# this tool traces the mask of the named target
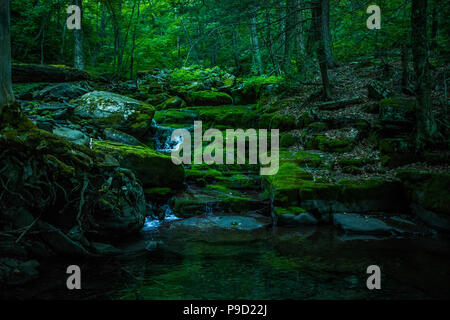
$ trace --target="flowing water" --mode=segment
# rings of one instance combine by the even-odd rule
[[[41,266],[42,277],[33,283],[9,293],[9,297],[33,298],[84,299],[442,299],[450,297],[450,238],[437,235],[413,238],[379,238],[371,236],[352,236],[341,232],[331,226],[297,227],[287,228],[272,226],[268,223],[249,219],[232,216],[217,217],[221,214],[214,211],[213,206],[206,203],[204,217],[194,221],[216,221],[216,227],[199,223],[185,223],[175,216],[168,205],[164,206],[165,221],[148,218],[140,235],[126,243],[119,240],[115,245],[127,253],[119,257],[97,260],[52,260]],[[156,148],[167,153],[178,147],[182,141],[172,142],[168,140],[173,129],[156,125]],[[69,264],[78,264],[82,271],[82,290],[67,291],[65,283],[67,277],[66,269]],[[378,265],[381,269],[381,290],[368,290],[366,284],[368,276],[366,270],[369,265]],[[227,223],[228,227],[220,228],[221,218]]]
[[[450,239],[437,237],[410,239],[391,239],[351,238],[328,226],[293,228],[270,227],[251,231],[210,230],[198,230],[194,233],[192,228],[171,228],[179,220],[169,214],[166,221],[156,223],[148,220],[140,237],[123,246],[129,255],[116,259],[104,259],[100,261],[54,261],[42,267],[45,271],[41,279],[28,287],[22,288],[21,297],[72,299],[261,299],[440,299],[449,298],[450,270]],[[78,263],[82,270],[82,290],[68,291],[65,287],[65,269],[69,263]],[[374,264],[380,266],[382,274],[381,281],[382,290],[369,291],[366,286],[366,267]]]

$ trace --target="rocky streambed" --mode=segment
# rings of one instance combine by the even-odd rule
[[[240,82],[232,76],[219,70],[204,71],[195,68],[166,72],[157,71],[142,73],[139,81],[110,85],[93,81],[53,84],[36,83],[15,85],[22,109],[31,121],[18,115],[16,125],[2,128],[2,194],[0,280],[8,289],[4,297],[147,299],[349,299],[442,298],[448,296],[450,251],[447,233],[449,229],[449,174],[444,161],[431,166],[418,168],[407,156],[409,149],[405,137],[411,120],[407,102],[392,98],[363,97],[344,99],[331,103],[311,102],[300,111],[290,112],[295,99],[273,98],[283,90],[280,84],[271,80]],[[276,128],[281,130],[280,170],[273,176],[259,176],[259,165],[173,165],[169,153],[181,142],[168,139],[174,129],[183,128],[192,131],[195,120],[203,121],[203,128]],[[83,290],[71,293],[64,287],[67,264],[79,264],[83,271]],[[368,291],[365,283],[368,265],[380,265],[383,276],[383,291]]]

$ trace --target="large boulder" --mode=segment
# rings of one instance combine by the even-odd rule
[[[232,97],[226,93],[222,92],[210,91],[204,90],[202,91],[191,91],[186,93],[180,92],[181,96],[187,101],[188,105],[193,106],[214,106],[229,105],[233,103]]]
[[[413,99],[388,98],[381,100],[379,110],[379,114],[380,120],[383,130],[382,134],[386,134],[409,133],[414,128],[415,114],[415,100]]]
[[[440,230],[450,231],[450,199],[449,195],[450,185],[450,174],[447,172],[433,172],[421,171],[410,169],[398,170],[397,176],[401,179],[406,190],[412,212],[429,225]]]
[[[98,91],[94,91],[86,94],[74,101],[78,105],[74,111],[74,115],[92,124],[104,128],[111,128],[119,130],[137,137],[143,137],[149,132],[154,114],[154,108],[151,106],[137,100],[109,92]]]
[[[184,171],[183,166],[178,166],[174,164],[169,156],[158,152],[147,147],[125,145],[118,143],[103,141],[99,141],[93,140],[93,149],[105,153],[109,154],[116,158],[121,167],[129,169],[134,172],[138,180],[142,183],[145,188],[158,187],[162,187],[181,188],[184,180]]]
[[[74,84],[70,83],[63,83],[59,84],[53,85],[48,86],[41,90],[37,91],[33,94],[33,99],[37,100],[50,101],[58,101],[60,102],[69,101],[79,97],[89,92],[89,90],[79,85]]]

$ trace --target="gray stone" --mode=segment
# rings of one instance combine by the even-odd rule
[[[52,101],[69,101],[73,99],[77,98],[89,92],[88,90],[77,85],[69,83],[62,83],[60,84],[48,86],[41,90],[34,93],[33,98],[37,100]]]
[[[80,145],[85,145],[85,146],[89,145],[90,139],[88,136],[81,131],[70,127],[57,127],[52,130],[53,135],[54,134],[60,136],[67,139],[68,140],[73,143]]]
[[[384,222],[376,218],[371,217],[358,214],[346,213],[342,214],[333,214],[333,224],[343,229],[344,231],[352,233],[369,234],[391,234],[395,229],[388,225]]]
[[[128,145],[139,145],[141,144],[138,139],[132,136],[117,130],[110,128],[108,128],[104,130],[104,135],[105,139],[111,141],[120,143]]]

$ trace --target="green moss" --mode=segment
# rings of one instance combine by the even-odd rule
[[[378,146],[382,156],[382,164],[391,167],[399,166],[416,161],[415,155],[413,151],[413,147],[411,142],[404,138],[388,138],[380,140]]]
[[[75,168],[66,164],[57,158],[53,155],[48,154],[47,156],[46,154],[47,162],[52,164],[53,165],[58,169],[59,169],[62,175],[62,176],[69,177],[74,177],[75,175]]]
[[[218,128],[219,125],[226,126],[229,128],[250,128],[254,127],[256,123],[257,113],[253,110],[251,105],[246,106],[234,106],[212,107],[208,107],[188,108],[191,110],[197,111],[199,115],[199,119],[203,121],[203,127],[206,128],[212,128],[210,127]]]
[[[272,114],[268,114],[264,113],[260,117],[258,121],[258,127],[262,129],[278,129],[284,131],[292,130],[296,128],[296,121],[294,116],[288,115],[283,115],[276,113]]]
[[[292,215],[298,215],[302,213],[306,213],[307,212],[304,208],[292,206],[287,208],[277,207],[276,210],[277,215],[291,214]]]
[[[132,170],[145,187],[173,187],[178,188],[182,186],[184,179],[184,171],[183,166],[178,166],[173,163],[170,156],[156,151],[147,147],[126,145],[112,142],[93,140],[93,149],[113,155],[119,162],[122,167]]]
[[[408,190],[409,196],[413,202],[419,204],[424,208],[435,212],[450,215],[450,198],[448,195],[450,188],[450,173],[438,173],[408,169],[409,170],[399,170],[396,175],[401,179],[406,189]]]
[[[283,147],[289,147],[294,145],[297,143],[297,139],[291,134],[287,133],[288,134],[282,134],[280,140],[280,146]]]
[[[186,102],[182,99],[178,97],[174,96],[175,97],[171,97],[164,101],[158,108],[163,110],[166,109],[181,108],[185,108],[187,106]]]
[[[314,149],[318,149],[325,152],[342,153],[348,152],[352,150],[354,146],[354,140],[346,138],[340,139],[332,139],[327,137],[323,135],[318,135],[308,140],[306,144],[307,148]]]
[[[208,91],[204,90],[202,91],[196,91],[188,93],[186,97],[187,102],[192,106],[212,106],[229,105],[233,103],[231,96],[226,93],[220,92]]]
[[[313,122],[308,125],[308,129],[313,132],[318,132],[325,131],[328,127],[328,125],[324,122]]]
[[[157,198],[163,198],[167,197],[171,194],[172,190],[170,188],[164,187],[157,187],[155,188],[148,188],[144,189],[144,194],[152,198],[156,197]]]
[[[301,167],[318,168],[316,167],[324,166],[324,163],[322,159],[319,155],[309,152],[300,151],[300,152],[281,151],[280,154],[280,162],[291,162],[296,164]]]

